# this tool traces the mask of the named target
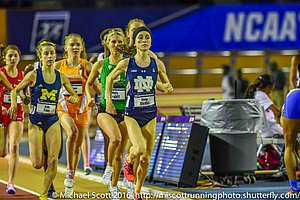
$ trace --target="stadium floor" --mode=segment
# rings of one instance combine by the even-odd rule
[[[158,182],[149,184],[146,180],[144,189],[143,187],[143,192],[151,194],[160,193],[169,194],[168,198],[161,198],[162,196],[153,199],[236,199],[232,196],[241,197],[246,194],[248,198],[240,198],[243,199],[287,199],[289,198],[279,198],[279,195],[285,195],[288,189],[288,181],[270,181],[270,179],[261,179],[253,184],[245,184],[242,180],[238,180],[239,187],[226,187],[216,182],[212,182],[207,180],[202,180],[198,182],[198,187],[194,188],[180,188],[175,185]],[[17,195],[7,195],[5,192],[6,186],[6,182],[8,178],[7,172],[8,162],[8,155],[5,159],[0,158],[0,200],[23,199],[38,199],[38,195],[42,188],[43,177],[43,170],[37,170],[32,167],[28,155],[28,142],[24,139],[20,145],[20,150],[21,154],[19,167],[16,174],[15,185],[17,185]],[[100,197],[97,199],[109,199],[105,198],[108,193],[108,188],[99,182],[103,170],[95,169],[95,171],[92,175],[86,176],[81,168],[76,174],[74,189],[77,195],[90,195],[90,197],[84,199],[93,199],[93,197]],[[65,148],[60,162],[58,172],[54,182],[54,186],[58,192],[64,192],[64,187],[63,182],[65,175],[66,164],[65,157]],[[126,188],[121,188],[122,195],[126,195]],[[82,168],[82,158],[78,166]],[[256,198],[259,197],[263,197],[264,194],[264,198]]]
[[[201,199],[285,199],[293,199],[284,197],[288,189],[288,183],[283,181],[277,182],[272,182],[266,179],[263,179],[258,181],[254,184],[245,184],[241,181],[239,181],[239,187],[223,187],[219,184],[215,184],[215,182],[201,181],[200,180],[197,188],[179,188],[175,185],[161,183],[149,184],[147,181],[143,191],[150,194],[161,192],[174,196],[158,199],[200,199],[197,197],[202,197]],[[43,174],[43,170],[37,170],[32,167],[28,157],[28,145],[25,132],[24,136],[25,136],[20,145],[20,163],[16,175],[15,183],[17,191],[17,195],[7,195],[5,192],[6,186],[6,182],[8,178],[7,169],[8,156],[4,159],[0,158],[0,200],[13,199],[38,199],[38,195],[42,188]],[[221,95],[219,88],[204,90],[206,89],[193,90],[186,89],[182,90],[177,90],[174,95],[166,95],[162,94],[158,95],[158,101],[163,113],[167,115],[181,115],[179,108],[180,105],[195,104],[200,103],[204,100],[211,98],[220,99]],[[103,170],[97,170],[91,175],[85,176],[81,168],[76,175],[75,192],[78,194],[86,195],[90,192],[94,192],[100,197],[104,197],[99,195],[107,194],[108,188],[99,182],[99,180],[102,175]],[[60,161],[59,170],[54,182],[55,187],[58,192],[64,192],[64,187],[63,182],[65,175],[66,164],[65,155],[65,147],[64,149],[64,153]],[[81,158],[79,165],[79,168],[83,166]],[[243,195],[248,195],[247,198],[238,198]],[[125,188],[121,188],[121,192],[126,192]],[[282,198],[275,195],[283,195]],[[91,197],[84,199],[93,199]],[[109,198],[100,198],[104,200]],[[237,198],[233,198],[235,194]],[[189,98],[186,97],[188,93]],[[190,194],[188,196],[184,194]],[[151,198],[155,199],[159,198]]]

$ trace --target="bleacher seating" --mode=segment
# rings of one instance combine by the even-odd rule
[[[195,121],[196,123],[200,123],[201,112],[202,108],[202,104],[193,104],[189,105],[184,105],[180,107],[180,110],[183,116],[195,116]]]

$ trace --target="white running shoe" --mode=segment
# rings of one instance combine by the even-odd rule
[[[109,188],[109,189],[111,200],[120,200],[120,194],[121,196],[120,189],[116,186],[112,186],[110,183]]]
[[[63,198],[73,198],[73,191],[74,193],[73,187],[65,187],[65,197]]]
[[[111,166],[106,166],[106,169],[105,170],[102,178],[101,181],[104,185],[108,185],[111,184],[111,179],[113,171],[113,167]]]
[[[128,181],[124,175],[124,177],[122,183],[123,187],[127,187],[125,188],[130,189],[132,187],[134,187],[134,183]]]
[[[74,180],[72,179],[67,178],[64,180],[65,190],[65,197],[68,198],[72,198],[73,194],[73,190]]]
[[[132,196],[133,189],[134,191],[135,187],[134,183],[129,182],[132,184],[131,187],[128,187],[126,197],[129,199],[134,199],[133,194]]]

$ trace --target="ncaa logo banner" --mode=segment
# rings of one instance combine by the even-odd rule
[[[30,51],[34,52],[37,44],[40,40],[45,39],[49,40],[56,44],[57,44],[57,50],[61,51],[63,50],[63,46],[64,38],[67,34],[69,30],[70,14],[71,13],[67,11],[64,11],[60,12],[39,12],[35,13],[30,46]]]
[[[152,30],[153,40],[152,50],[157,51],[177,52],[205,50],[213,51],[226,50],[263,50],[300,49],[300,4],[272,4],[257,5],[243,4],[241,5],[231,5],[211,6],[197,10],[188,15],[176,19],[176,21],[157,28]]]

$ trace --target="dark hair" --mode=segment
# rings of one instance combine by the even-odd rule
[[[256,80],[255,83],[249,86],[246,91],[245,98],[249,99],[253,99],[254,98],[254,94],[257,89],[261,89],[265,88],[269,86],[272,86],[273,84],[272,76],[268,74],[262,74],[264,75],[260,75]]]
[[[133,39],[132,37],[133,41],[133,45],[135,42],[135,40],[139,32],[144,31],[148,32],[150,35],[152,39],[152,34],[149,28],[145,27],[146,26],[142,26],[136,29],[135,30],[133,34]]]
[[[2,56],[5,57],[7,53],[8,50],[14,50],[18,52],[20,58],[21,54],[21,52],[19,48],[15,45],[9,45],[5,47],[2,52]]]

